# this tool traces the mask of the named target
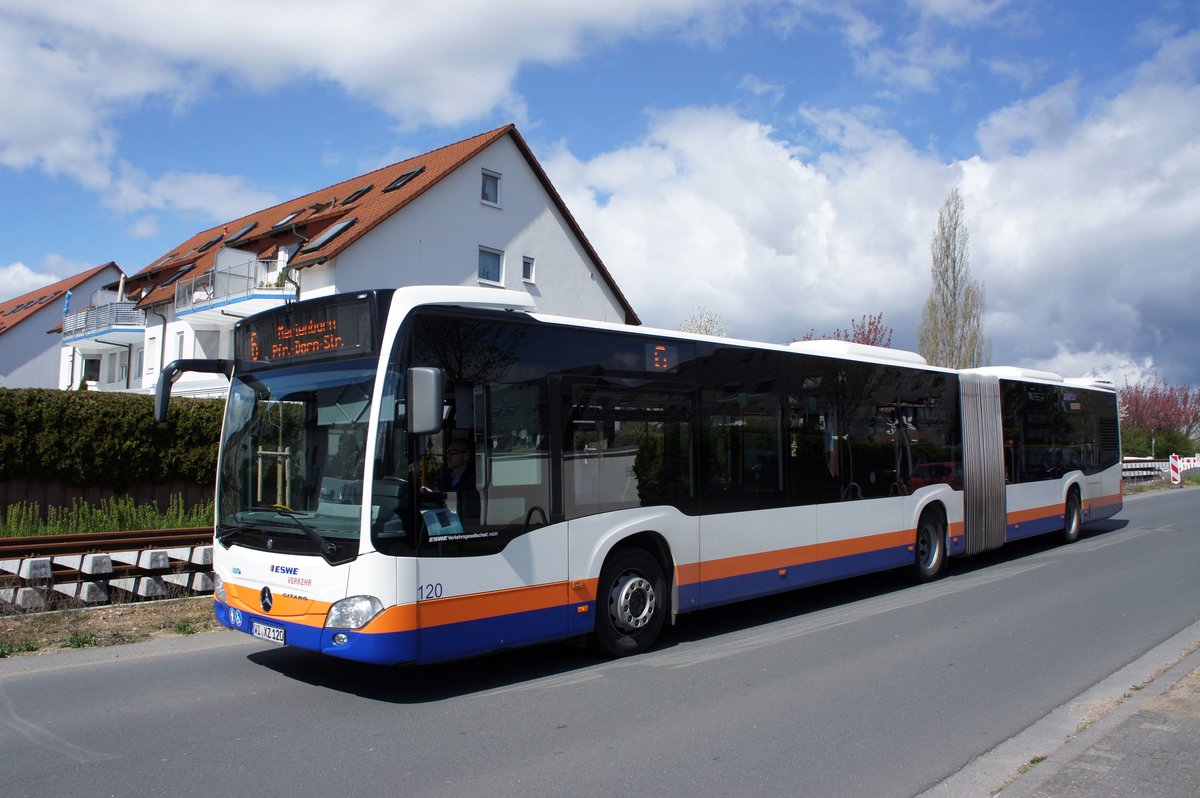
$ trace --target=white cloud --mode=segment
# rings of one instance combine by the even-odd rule
[[[1003,10],[1010,6],[1010,0],[907,0],[907,4],[916,10],[923,18],[956,25],[977,25],[991,21]]]
[[[75,262],[57,255],[50,255],[45,258],[43,262],[36,270],[19,261],[0,266],[0,302],[20,296],[84,271],[95,265]]]
[[[785,342],[810,330],[830,332],[867,312],[885,312],[885,323],[915,329],[911,308],[920,306],[928,284],[927,237],[938,207],[955,176],[940,164],[922,159],[894,136],[874,133],[848,119],[819,119],[825,135],[839,135],[848,152],[807,163],[796,148],[767,127],[723,109],[685,109],[657,117],[642,142],[583,163],[561,148],[545,161],[550,175],[646,323],[673,328],[700,304],[722,313],[733,335]]]
[[[146,209],[169,211],[198,211],[216,221],[228,220],[276,204],[281,198],[250,185],[243,177],[170,171],[157,178],[152,178],[127,164],[120,164],[120,179],[113,184],[107,204],[120,211],[130,213]]]
[[[984,156],[1000,157],[1014,150],[1028,149],[1061,141],[1069,134],[1076,123],[1078,80],[1072,79],[1059,84],[1028,100],[1016,103],[992,113],[979,128],[976,134]]]
[[[154,216],[142,216],[134,221],[128,228],[128,234],[135,239],[147,239],[154,238],[158,233],[158,219]]]
[[[1172,41],[1124,92],[1079,114],[1074,83],[1055,86],[1042,95],[999,111],[979,126],[989,154],[950,164],[913,148],[869,113],[801,109],[806,127],[789,135],[723,108],[684,108],[655,116],[641,141],[582,162],[561,145],[544,160],[551,177],[646,324],[672,328],[700,305],[720,313],[735,336],[781,341],[809,331],[828,332],[864,315],[883,312],[899,347],[912,348],[929,284],[929,246],[938,210],[950,186],[959,185],[965,200],[973,274],[987,289],[987,323],[996,363],[1058,369],[1073,374],[1141,375],[1150,367],[1174,383],[1200,383],[1194,342],[1200,339],[1200,293],[1195,286],[1200,226],[1200,87],[1181,76],[1189,41]]]
[[[325,0],[296,0],[284,11],[270,0],[212,0],[197,4],[164,4],[125,0],[48,4],[38,0],[8,0],[0,11],[0,163],[9,168],[39,168],[52,175],[66,175],[95,190],[120,209],[158,208],[179,203],[122,174],[113,125],[121,113],[150,100],[183,109],[222,81],[264,91],[306,78],[327,81],[391,114],[404,125],[461,123],[501,107],[524,119],[524,102],[511,87],[522,63],[560,63],[606,39],[668,32],[699,43],[719,40],[727,26],[740,24],[741,9],[711,0],[669,0],[652,4],[626,0],[591,5],[538,0],[498,4],[487,0],[466,0],[448,15],[443,4],[429,0],[399,4],[388,0],[346,0],[333,11]],[[212,185],[231,178],[192,175]],[[155,182],[179,182],[179,176],[168,175]],[[207,205],[203,210],[218,216],[225,211]]]

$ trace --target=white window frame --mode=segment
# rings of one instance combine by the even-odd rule
[[[497,279],[493,280],[482,275],[482,263],[477,268],[477,279],[481,284],[503,286],[504,282],[505,257],[504,251],[484,246],[479,246],[478,250],[480,257],[485,253],[498,256],[499,272]]]
[[[159,338],[152,336],[147,339],[146,354],[146,369],[144,377],[148,377],[156,373],[158,368],[158,359],[161,357],[159,349]]]
[[[487,169],[482,169],[481,178],[481,185],[480,202],[485,205],[498,208],[501,207],[502,196],[501,191],[501,180],[502,176],[500,173]],[[486,189],[489,178],[495,180],[495,200],[490,200],[486,198]]]
[[[532,284],[536,282],[536,262],[535,258],[528,256],[523,256],[522,261],[522,276],[523,282]]]

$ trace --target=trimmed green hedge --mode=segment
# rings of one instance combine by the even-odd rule
[[[74,486],[108,488],[119,492],[136,483],[162,484],[176,479],[209,486],[214,482],[224,400],[176,397],[170,401],[168,422],[160,426],[153,421],[152,396],[117,393],[0,388],[0,482],[21,479],[57,479]]]

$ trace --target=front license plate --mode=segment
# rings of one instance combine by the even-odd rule
[[[278,644],[285,644],[285,629],[257,622],[252,622],[251,627],[252,636]]]

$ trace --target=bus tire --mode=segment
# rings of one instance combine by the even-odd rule
[[[610,555],[601,570],[597,591],[595,628],[590,640],[593,649],[608,656],[621,657],[644,652],[654,643],[663,625],[667,610],[666,580],[659,562],[643,548],[627,547],[618,550]]]
[[[1081,502],[1078,491],[1072,488],[1068,493],[1064,511],[1064,527],[1062,531],[1062,542],[1067,543],[1074,543],[1080,536],[1082,523]]]
[[[918,524],[915,546],[915,558],[911,571],[913,578],[919,582],[928,582],[937,578],[944,568],[947,558],[946,527],[943,515],[934,508],[923,513]]]

